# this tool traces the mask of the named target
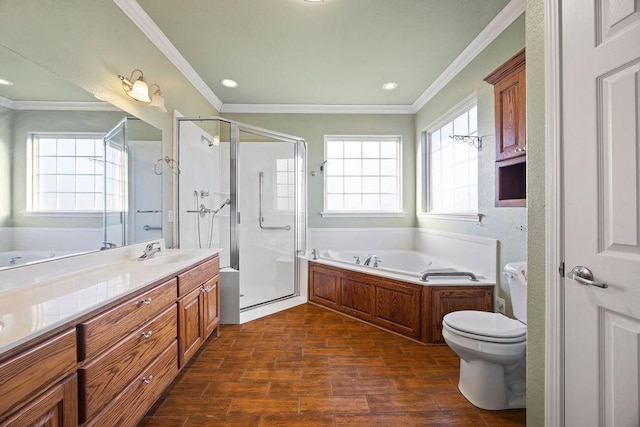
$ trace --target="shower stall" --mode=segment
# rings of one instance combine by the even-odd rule
[[[300,262],[297,255],[306,251],[307,222],[306,213],[306,145],[303,139],[217,117],[203,118],[178,117],[177,122],[177,142],[174,154],[180,167],[177,183],[177,216],[178,223],[176,240],[181,248],[223,248],[220,255],[222,304],[221,310],[223,317],[233,311],[243,313],[300,297]],[[236,294],[229,290],[236,286]]]

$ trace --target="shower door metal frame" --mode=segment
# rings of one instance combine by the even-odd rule
[[[230,127],[230,200],[230,219],[236,218],[230,221],[230,263],[232,268],[240,271],[239,225],[242,219],[241,214],[238,210],[238,200],[240,196],[239,181],[239,165],[240,131],[271,139],[276,139],[280,142],[292,143],[294,147],[294,156],[297,160],[299,156],[300,145],[304,146],[305,153],[302,166],[295,162],[295,176],[294,180],[296,188],[304,183],[298,182],[298,168],[301,167],[306,174],[306,141],[302,138],[246,124],[215,116],[209,117],[175,117],[177,139],[175,149],[175,158],[179,165],[180,130],[179,126],[181,121],[190,122],[206,122],[215,121],[228,123]],[[306,252],[307,234],[306,224],[301,225],[298,220],[300,213],[299,203],[304,204],[306,214],[307,192],[305,188],[302,195],[304,200],[298,201],[296,195],[296,202],[294,208],[293,245],[294,267],[294,287],[292,295],[254,305],[240,310],[241,312],[284,299],[300,295],[300,270],[297,255]],[[304,243],[299,249],[298,235],[300,226],[305,226]],[[175,226],[176,241],[180,242],[179,226]],[[179,198],[179,185],[176,185],[176,194],[174,198],[176,205]],[[179,206],[175,206],[176,221],[179,221]],[[179,184],[179,175],[177,179]]]

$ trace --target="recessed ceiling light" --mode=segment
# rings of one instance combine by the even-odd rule
[[[382,86],[382,89],[387,90],[392,90],[398,87],[398,83],[396,82],[391,81],[391,82],[384,83]]]
[[[229,88],[234,88],[238,87],[238,83],[236,81],[229,79],[222,79],[221,82],[222,85]]]
[[[9,85],[9,86],[14,84],[14,83],[8,80],[2,79],[0,77],[0,85]]]

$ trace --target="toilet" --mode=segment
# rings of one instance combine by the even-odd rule
[[[508,263],[504,269],[509,285],[515,320],[498,313],[475,311],[459,311],[450,313],[444,316],[442,334],[448,346],[460,356],[460,374],[458,387],[461,393],[473,404],[481,409],[492,410],[499,410],[525,407],[526,395],[526,285],[526,262]]]

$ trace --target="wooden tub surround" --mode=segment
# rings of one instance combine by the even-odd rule
[[[217,253],[165,277],[161,277],[151,285],[142,287],[38,337],[14,348],[0,356],[0,426],[100,426],[135,426],[190,359],[211,335],[218,337],[219,325],[219,261]]]
[[[331,309],[412,339],[428,344],[443,344],[442,332],[442,318],[450,312],[462,310],[494,311],[494,285],[422,285],[335,267],[319,263],[309,262],[309,300],[314,303]]]

